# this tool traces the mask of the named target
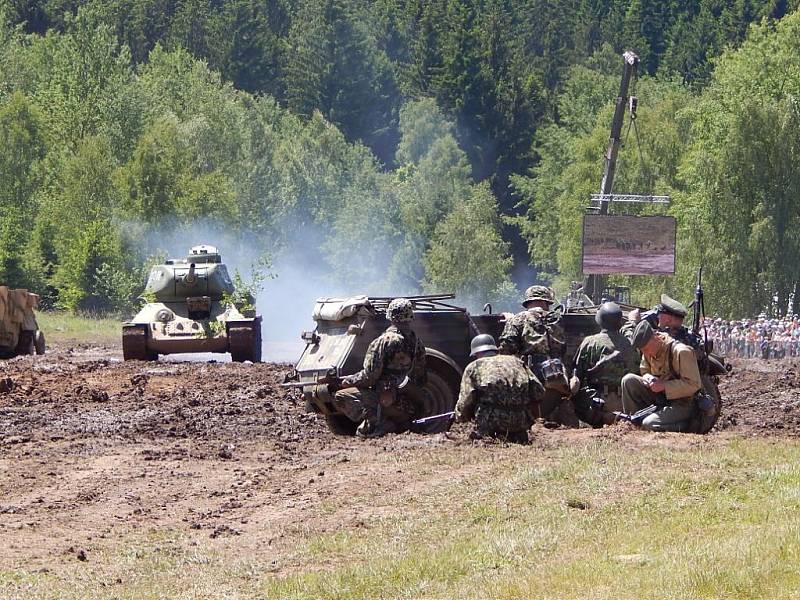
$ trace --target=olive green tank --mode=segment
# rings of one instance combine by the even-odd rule
[[[44,354],[45,350],[45,341],[43,333],[39,329],[34,310],[38,308],[39,296],[22,289],[10,289],[5,286],[0,286],[0,358],[9,358],[19,355]]]
[[[188,353],[230,353],[233,361],[261,362],[261,319],[250,301],[247,307],[235,306],[230,299],[235,290],[227,269],[217,249],[213,246],[201,245],[192,247],[186,259],[171,259],[151,268],[144,295],[150,301],[128,322],[123,323],[122,340],[124,360],[156,360],[159,354]]]

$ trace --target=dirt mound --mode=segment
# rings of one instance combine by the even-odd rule
[[[720,386],[723,399],[723,411],[717,426],[717,430],[727,430],[800,435],[800,359],[791,360],[733,360],[733,373],[722,379]]]

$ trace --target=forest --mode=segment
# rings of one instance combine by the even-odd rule
[[[724,317],[800,312],[800,13],[797,0],[564,0],[0,0],[0,283],[39,292],[44,306],[86,313],[127,314],[138,304],[148,267],[175,244],[214,243],[255,263],[295,261],[319,276],[321,296],[328,285],[361,293],[455,292],[464,302],[516,305],[521,288],[539,281],[564,292],[581,274],[581,226],[590,194],[598,192],[625,49],[642,58],[633,92],[640,101],[634,129],[627,125],[614,188],[616,192],[671,195],[670,207],[625,208],[625,213],[669,214],[678,220],[676,276],[613,278],[645,306],[664,292],[688,301],[699,265],[704,267],[707,309]]]

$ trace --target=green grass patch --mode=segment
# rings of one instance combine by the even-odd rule
[[[334,528],[321,535],[299,522],[284,531],[285,542],[253,556],[185,543],[188,533],[153,531],[141,538],[119,541],[119,548],[89,557],[91,562],[46,573],[0,570],[0,598],[38,598],[272,598],[286,600],[433,598],[517,599],[696,598],[754,599],[800,597],[800,472],[800,441],[737,439],[673,449],[659,445],[635,446],[594,439],[543,450],[533,447],[504,449],[454,447],[404,453],[404,473],[433,472],[412,493],[387,496],[385,487],[366,485],[352,497],[341,497],[338,507],[351,515],[360,506],[364,517],[356,521],[330,515]],[[471,468],[457,472],[460,456]]]
[[[44,333],[46,340],[51,343],[92,343],[105,344],[120,343],[122,327],[122,321],[115,319],[75,315],[65,312],[39,312],[36,317],[40,328]]]

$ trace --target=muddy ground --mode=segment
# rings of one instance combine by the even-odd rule
[[[333,436],[319,417],[305,413],[298,393],[278,386],[289,366],[197,362],[123,363],[117,347],[55,348],[44,357],[22,357],[0,363],[0,538],[0,564],[10,568],[44,568],[74,560],[91,560],[94,552],[113,546],[113,540],[157,530],[173,531],[190,539],[217,540],[221,547],[236,553],[261,552],[290,544],[293,531],[328,531],[357,526],[371,509],[359,505],[357,499],[369,485],[386,491],[386,511],[420,488],[459,475],[452,467],[416,473],[404,469],[404,457],[418,457],[445,447],[449,452],[473,449],[466,426],[457,426],[449,433],[426,437],[408,434],[367,441]],[[721,385],[725,406],[717,429],[703,443],[734,436],[800,436],[800,361],[754,361],[734,361],[735,370]],[[536,427],[533,445],[544,448],[594,436],[610,437],[628,445],[651,443],[654,436],[621,424],[605,430],[551,431]],[[685,445],[695,436],[659,433],[659,443]],[[276,552],[276,571],[291,569]],[[481,468],[467,460],[463,469]],[[486,447],[486,454],[505,449]]]

